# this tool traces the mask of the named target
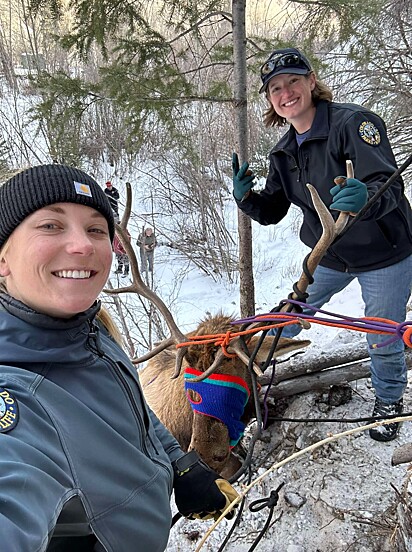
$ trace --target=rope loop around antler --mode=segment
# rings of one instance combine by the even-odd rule
[[[296,323],[300,323],[299,317],[296,317],[291,319],[282,321],[275,323],[270,323],[264,326],[256,327],[234,332],[228,331],[226,333],[190,336],[188,341],[176,344],[176,348],[186,347],[192,345],[203,345],[212,343],[217,346],[221,346],[225,356],[232,357],[236,356],[236,354],[228,353],[227,348],[234,339],[241,336],[251,336],[256,333],[273,328],[278,328],[294,324]]]

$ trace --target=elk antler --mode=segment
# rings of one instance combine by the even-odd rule
[[[322,229],[322,234],[319,240],[310,253],[307,260],[308,275],[304,270],[295,286],[301,294],[305,293],[309,284],[311,276],[329,247],[335,239],[344,229],[349,219],[349,213],[341,212],[336,222],[334,220],[331,214],[319,196],[318,192],[311,184],[307,184],[315,208],[321,221]],[[235,352],[243,362],[247,363],[247,356],[244,352],[240,342],[241,337],[235,337],[230,344],[230,350]],[[347,176],[349,179],[354,177],[352,162],[346,160]],[[210,375],[213,371],[211,367],[200,376],[192,379],[192,381],[201,381]],[[224,357],[223,352],[219,351],[215,358],[213,367],[217,367]],[[248,326],[249,329],[260,327],[266,324],[265,322],[257,322]],[[262,375],[260,368],[255,365],[254,370],[258,375]],[[299,297],[294,291],[291,298],[297,300]],[[287,302],[280,310],[284,312],[288,307]]]
[[[345,212],[341,212],[336,222],[334,222],[333,218],[329,211],[320,198],[316,190],[311,184],[307,184],[315,208],[319,216],[323,230],[321,237],[311,252],[307,260],[308,276],[304,270],[296,285],[297,288],[302,294],[305,293],[309,284],[309,275],[312,276],[316,268],[329,247],[335,239],[344,229],[349,219],[349,213]],[[347,175],[348,178],[353,178],[354,175],[352,161],[346,161]],[[294,292],[291,299],[299,299],[298,295]],[[281,309],[284,311],[288,305]]]
[[[104,289],[104,292],[109,294],[132,293],[136,293],[144,297],[153,303],[158,309],[163,316],[168,326],[172,336],[159,344],[151,351],[139,358],[132,361],[133,363],[137,364],[151,358],[174,343],[182,343],[187,341],[186,337],[177,326],[170,311],[160,297],[151,290],[143,281],[141,277],[136,256],[126,230],[131,213],[132,195],[131,187],[130,183],[126,183],[126,204],[124,213],[120,224],[116,224],[116,231],[129,258],[132,276],[132,284],[128,286],[116,289]],[[187,347],[180,347],[177,352],[175,373],[172,377],[174,378],[178,376]]]
[[[218,368],[227,357],[226,357],[221,348],[216,353],[214,361],[211,366],[200,375],[190,379],[194,382],[199,382],[204,380],[214,373],[217,368]],[[239,338],[235,338],[230,345],[231,351],[235,353],[243,362],[248,367],[250,359],[248,355],[243,349],[239,341]],[[253,363],[253,369],[255,373],[259,376],[263,376],[263,373],[259,366],[255,363]]]

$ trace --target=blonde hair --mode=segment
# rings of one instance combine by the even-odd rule
[[[266,92],[266,98],[269,104],[269,106],[263,115],[263,122],[266,127],[284,126],[287,124],[287,120],[283,117],[279,116],[276,112],[269,100],[267,89]],[[320,100],[325,100],[331,103],[333,96],[331,89],[324,83],[316,78],[314,90],[313,88],[312,93],[312,99],[314,103]],[[314,72],[306,74],[304,78],[308,78],[312,73],[316,76]]]
[[[97,318],[106,329],[111,337],[115,340],[118,345],[123,348],[123,338],[117,326],[109,312],[106,308],[102,306],[97,316]]]

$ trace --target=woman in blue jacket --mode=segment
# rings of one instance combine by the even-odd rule
[[[78,169],[62,165],[40,165],[19,173],[0,186],[0,536],[9,552],[73,551],[140,552],[164,551],[171,523],[170,498],[173,489],[178,510],[185,516],[215,515],[236,495],[231,487],[192,453],[184,454],[178,444],[145,403],[135,369],[117,341],[118,335],[112,322],[97,300],[110,272],[114,231],[113,213],[104,193],[94,179]]]
[[[260,193],[253,192],[254,176],[248,169],[248,162],[239,167],[237,155],[233,156],[233,174],[234,196],[240,209],[262,225],[276,224],[286,215],[291,203],[301,208],[303,215],[300,237],[309,248],[313,248],[322,234],[321,223],[312,203],[306,183],[314,185],[323,201],[336,219],[341,210],[356,214],[397,169],[384,122],[378,115],[359,105],[332,102],[332,92],[323,82],[318,80],[307,57],[295,48],[284,48],[273,52],[261,69],[262,86],[259,93],[265,93],[268,104],[263,123],[268,127],[290,125],[289,129],[271,151],[269,157],[269,171],[264,189]],[[400,176],[354,226],[329,248],[314,273],[314,283],[308,287],[307,303],[319,308],[356,278],[360,285],[365,306],[365,316],[386,318],[399,322],[404,321],[412,283],[412,217],[410,205],[404,194],[404,186]],[[399,415],[403,409],[402,397],[407,384],[407,372],[402,341],[380,348],[372,348],[373,344],[381,342],[387,338],[369,333],[367,339],[370,347],[372,384],[375,390],[374,416]],[[390,441],[398,435],[399,423],[392,423],[369,430],[371,438],[380,441]],[[346,175],[346,160],[352,161],[356,178],[346,178],[343,187],[334,184],[335,177]],[[282,336],[291,337],[299,333],[299,327],[295,325],[284,329]]]

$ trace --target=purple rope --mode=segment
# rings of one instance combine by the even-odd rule
[[[261,315],[248,317],[243,319],[232,322],[232,324],[249,324],[257,321],[271,323],[280,322],[284,322],[297,317],[307,320],[326,322],[330,324],[337,323],[341,320],[345,320],[345,327],[354,330],[361,330],[366,329],[371,330],[371,333],[378,332],[383,332],[394,335],[382,343],[374,344],[374,348],[380,348],[393,343],[400,339],[402,340],[405,328],[412,325],[412,321],[407,321],[394,325],[381,321],[366,320],[361,318],[355,318],[326,311],[305,303],[290,299],[281,301],[280,305],[290,303],[312,311],[330,316],[336,318],[328,318],[316,317],[313,315],[302,313],[290,313],[286,312],[278,313],[266,313]]]

